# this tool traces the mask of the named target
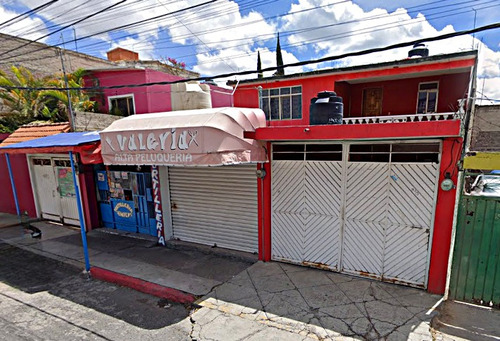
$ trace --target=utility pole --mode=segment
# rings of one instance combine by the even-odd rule
[[[65,69],[64,61],[63,56],[62,49],[59,49],[59,51],[62,67],[63,74],[68,100],[68,117],[70,125],[72,131],[75,131],[74,117],[71,100],[71,95],[70,93],[68,81]]]

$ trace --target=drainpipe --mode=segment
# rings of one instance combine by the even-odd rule
[[[69,154],[75,191],[76,195],[78,212],[80,221],[80,225],[82,240],[84,254],[85,262],[85,269],[88,273],[90,269],[90,264],[89,259],[87,241],[86,236],[85,223],[83,213],[82,204],[81,200],[79,187],[77,181],[75,169],[73,156],[73,152],[71,150]]]
[[[5,154],[8,169],[11,185],[12,190],[14,198],[16,210],[19,220],[21,217],[18,199],[17,193],[14,181],[11,165],[10,161],[10,157],[8,153]]]

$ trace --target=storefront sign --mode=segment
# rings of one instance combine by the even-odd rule
[[[114,210],[116,214],[120,217],[125,218],[129,218],[131,217],[133,213],[133,209],[132,208],[128,203],[124,202],[118,202],[115,207]]]
[[[165,246],[164,227],[163,223],[163,219],[161,199],[160,186],[159,175],[159,171],[157,166],[152,166],[152,175],[153,195],[153,199],[155,210],[156,227],[158,240],[158,243]]]
[[[106,135],[104,148],[107,149],[107,153],[111,153],[114,155],[113,160],[114,164],[165,164],[180,164],[191,163],[193,160],[192,152],[199,152],[198,134],[198,130],[178,130],[174,128],[161,132],[147,132],[143,133],[127,132]]]

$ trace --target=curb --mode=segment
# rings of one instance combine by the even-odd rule
[[[196,300],[196,296],[172,288],[161,286],[161,285],[130,276],[97,267],[91,267],[90,272],[91,276],[96,279],[120,285],[126,287],[148,294],[175,302],[187,304],[191,304]]]

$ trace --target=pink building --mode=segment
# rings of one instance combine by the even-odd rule
[[[199,77],[199,74],[180,68],[173,67],[157,61],[140,61],[137,53],[120,48],[116,48],[108,52],[108,59],[116,63],[115,67],[100,69],[88,69],[89,73],[86,79],[86,86],[98,86],[102,87],[128,85],[134,85],[159,82],[170,82]],[[165,85],[154,85],[139,87],[128,87],[113,89],[106,89],[91,96],[98,103],[100,112],[120,114],[124,116],[139,114],[169,111],[173,110],[172,101],[172,87],[169,83]],[[210,89],[211,107],[227,107],[232,106],[232,90],[210,84],[206,84]]]

